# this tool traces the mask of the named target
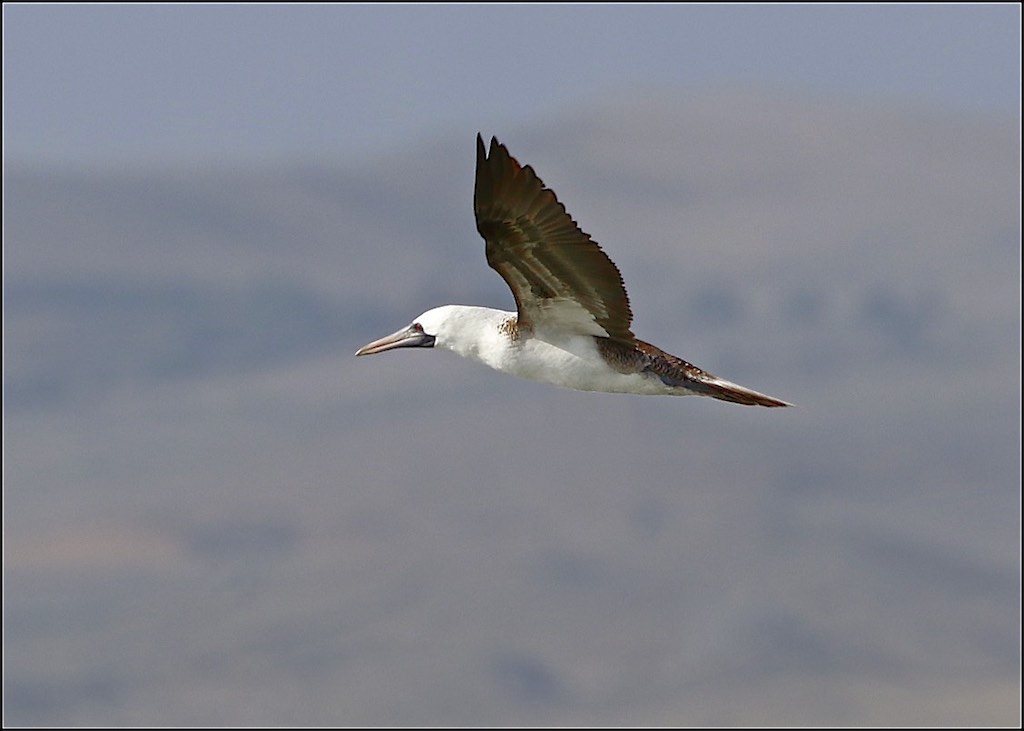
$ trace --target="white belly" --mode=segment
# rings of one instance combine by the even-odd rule
[[[528,379],[578,390],[591,391],[659,395],[680,393],[683,389],[668,387],[658,378],[639,373],[623,374],[611,368],[597,350],[592,336],[572,336],[556,344],[532,337],[510,346],[501,356],[499,362],[487,364],[499,370]]]

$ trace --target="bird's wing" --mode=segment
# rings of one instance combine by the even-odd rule
[[[547,188],[529,165],[521,166],[493,136],[487,156],[482,137],[478,135],[474,208],[478,230],[485,240],[487,263],[500,274],[510,287],[516,300],[520,328],[543,331],[547,329],[608,337],[623,343],[633,343],[636,339],[630,329],[632,314],[620,272],[595,241],[580,229],[551,190]]]

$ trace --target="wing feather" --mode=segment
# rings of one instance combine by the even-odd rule
[[[552,328],[605,337],[624,343],[633,343],[636,339],[631,331],[632,312],[619,270],[594,240],[580,229],[551,190],[547,188],[529,165],[522,167],[494,137],[487,155],[483,140],[478,134],[474,208],[478,230],[486,242],[486,257],[489,265],[497,271],[511,288],[517,304],[520,329]]]

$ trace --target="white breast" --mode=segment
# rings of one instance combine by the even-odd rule
[[[499,370],[528,379],[578,390],[608,392],[644,394],[662,394],[671,393],[672,389],[666,386],[657,378],[650,378],[639,373],[625,374],[612,369],[598,351],[593,337],[586,335],[570,335],[556,340],[552,338],[545,340],[538,337],[525,338],[516,343],[510,343],[501,354],[497,362],[487,364]]]
[[[420,320],[431,334],[436,333],[436,345],[482,363],[497,370],[528,379],[578,390],[643,394],[679,394],[686,391],[667,386],[658,378],[635,373],[622,373],[610,367],[598,351],[592,335],[568,332],[541,332],[516,334],[509,324],[515,321],[516,313],[469,306],[447,305],[424,314]]]

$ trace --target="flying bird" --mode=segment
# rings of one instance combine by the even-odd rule
[[[485,241],[486,262],[508,283],[516,303],[516,313],[475,306],[445,305],[426,311],[405,328],[360,348],[355,355],[369,355],[404,347],[440,347],[517,376],[577,390],[654,395],[701,395],[739,404],[781,408],[790,404],[715,376],[636,337],[631,330],[632,311],[619,269],[589,235],[584,233],[529,165],[523,166],[492,136],[488,153],[478,133],[474,206],[477,229]]]

